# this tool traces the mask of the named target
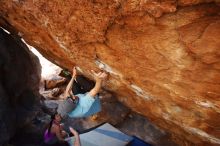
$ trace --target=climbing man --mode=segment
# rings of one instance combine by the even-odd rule
[[[94,82],[89,80],[81,75],[77,75],[76,71],[76,67],[74,67],[72,77],[66,88],[64,95],[66,97],[64,101],[58,106],[57,112],[63,117],[69,116],[70,117],[87,117],[95,114],[101,111],[101,107],[100,100],[98,96],[98,92],[100,91],[102,83],[107,77],[107,73],[103,72],[95,73],[93,70],[92,72],[96,81],[94,86]]]

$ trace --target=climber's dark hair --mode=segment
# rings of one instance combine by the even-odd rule
[[[52,115],[51,116],[51,120],[49,124],[48,133],[52,132],[51,131],[51,128],[56,115],[59,114],[57,112]]]

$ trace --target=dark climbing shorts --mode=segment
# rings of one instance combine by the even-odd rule
[[[73,111],[76,107],[79,101],[78,97],[76,95],[76,99],[71,98],[73,97],[68,97],[63,101],[59,104],[57,111],[61,116],[62,118],[66,118],[68,114],[69,113]]]

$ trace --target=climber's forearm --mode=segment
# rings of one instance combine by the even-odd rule
[[[92,89],[91,90],[89,93],[89,94],[91,97],[95,97],[97,95],[101,88],[102,80],[101,79],[97,79],[96,82],[95,87]]]
[[[72,77],[66,88],[65,92],[64,96],[65,94],[65,98],[70,95],[70,91],[72,88],[73,83],[75,78],[75,76],[72,76]]]
[[[75,136],[74,146],[81,146],[80,138],[78,134],[73,135]]]

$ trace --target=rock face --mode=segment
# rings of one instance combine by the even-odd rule
[[[24,43],[18,38],[13,37],[8,34],[1,29],[0,30],[0,124],[0,144],[1,146],[5,143],[15,134],[16,130],[23,127],[27,123],[31,121],[34,116],[36,103],[38,103],[38,92],[40,77],[40,66],[38,58],[32,54]]]
[[[156,124],[172,134],[173,138],[181,145],[220,145],[220,133],[219,129],[220,125],[220,66],[220,5],[211,0],[196,0],[192,1],[186,0],[169,0],[165,1],[153,0],[146,1],[142,0],[113,0],[109,1],[105,0],[68,0],[64,1],[56,0],[51,1],[41,0],[1,0],[0,3],[1,26],[12,32],[16,32],[31,45],[38,49],[42,54],[53,62],[63,67],[71,69],[73,65],[77,65],[79,70],[86,76],[91,77],[89,70],[94,69],[102,68],[110,73],[109,82],[104,86],[118,95],[119,100],[128,106],[133,110],[147,117]]]

